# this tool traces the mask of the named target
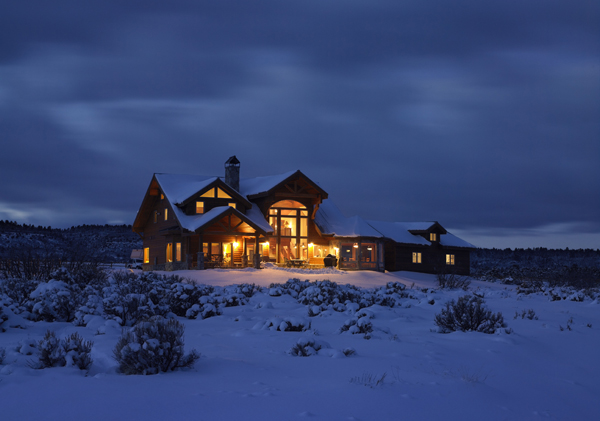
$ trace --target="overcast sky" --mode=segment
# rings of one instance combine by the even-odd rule
[[[439,221],[445,228],[480,247],[600,248],[600,3],[596,1],[450,1],[301,0],[133,1],[30,0],[5,2],[0,6],[0,219],[61,228],[79,224],[132,223],[154,172],[223,175],[223,164],[231,154],[240,158],[242,178],[300,170],[323,187],[346,215],[389,221]]]

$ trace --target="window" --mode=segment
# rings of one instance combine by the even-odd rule
[[[218,188],[217,189],[217,197],[220,198],[226,198],[230,199],[231,197],[231,196],[224,192],[222,189]]]
[[[160,199],[163,200],[164,200],[165,197],[163,193],[160,194]]]
[[[148,263],[150,262],[149,249],[150,248],[144,248],[144,252],[143,261],[144,263]]]
[[[412,255],[412,262],[414,263],[418,263],[418,264],[422,263],[422,253],[418,252],[413,252]]]
[[[449,265],[454,265],[455,263],[455,255],[453,254],[446,254],[446,264]]]
[[[182,243],[178,242],[176,244],[176,261],[180,262],[181,260],[181,244]]]
[[[168,219],[168,208],[165,208],[164,213],[164,220],[167,221]]]
[[[203,214],[204,212],[204,202],[202,201],[197,201],[196,204],[196,214]]]
[[[214,189],[212,188],[206,192],[199,197],[211,198],[214,198],[215,196]]]
[[[437,240],[437,233],[430,233],[430,241],[432,242],[436,242]]]
[[[153,222],[156,223],[157,223],[158,217],[158,211],[155,210],[153,216]]]
[[[229,206],[233,208],[236,209],[236,204],[235,202],[232,202],[228,203],[228,207]]]
[[[166,261],[168,262],[172,262],[173,260],[173,244],[171,243],[167,243],[166,254]]]

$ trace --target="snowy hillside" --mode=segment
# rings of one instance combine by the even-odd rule
[[[119,299],[135,292],[123,282],[114,282],[86,298],[78,314],[69,316],[53,306],[59,296],[71,294],[75,285],[67,278],[39,286],[19,303],[4,294],[3,303],[7,320],[1,324],[0,347],[5,349],[5,359],[0,368],[0,408],[2,420],[132,420],[307,420],[533,420],[540,419],[573,420],[600,419],[600,407],[596,399],[600,394],[600,309],[597,289],[586,294],[559,288],[528,294],[514,286],[473,280],[468,290],[437,289],[434,275],[409,273],[341,272],[333,269],[313,271],[271,269],[184,271],[176,274],[213,287],[184,287],[180,279],[164,282],[147,278],[154,286],[143,294],[154,299],[143,311],[159,315],[163,301],[174,311],[192,318],[173,316],[185,325],[185,352],[195,349],[202,355],[193,368],[147,376],[119,374],[113,351],[125,325],[136,322],[124,315]],[[503,316],[506,327],[494,327],[495,333],[463,332],[440,333],[433,319],[446,308],[446,303],[466,295],[481,297],[484,307]],[[91,366],[85,371],[72,366],[38,369],[30,368],[40,355],[35,346],[49,329],[62,339],[77,331],[86,340],[93,341]],[[110,278],[123,281],[128,275],[122,273]],[[72,318],[74,322],[44,320]],[[307,283],[303,280],[336,282]],[[198,294],[195,304],[188,297]]]

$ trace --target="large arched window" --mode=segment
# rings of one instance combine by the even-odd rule
[[[284,200],[276,203],[269,208],[269,222],[274,230],[274,236],[269,239],[269,258],[280,263],[286,260],[299,259],[308,259],[308,209],[302,204],[296,201],[290,200]]]

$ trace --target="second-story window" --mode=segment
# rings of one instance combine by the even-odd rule
[[[202,201],[197,201],[196,204],[196,214],[203,214],[204,212],[204,202]]]
[[[164,211],[164,220],[167,221],[168,219],[168,208],[165,208]]]
[[[432,242],[436,242],[437,240],[437,233],[430,233],[430,241]]]

